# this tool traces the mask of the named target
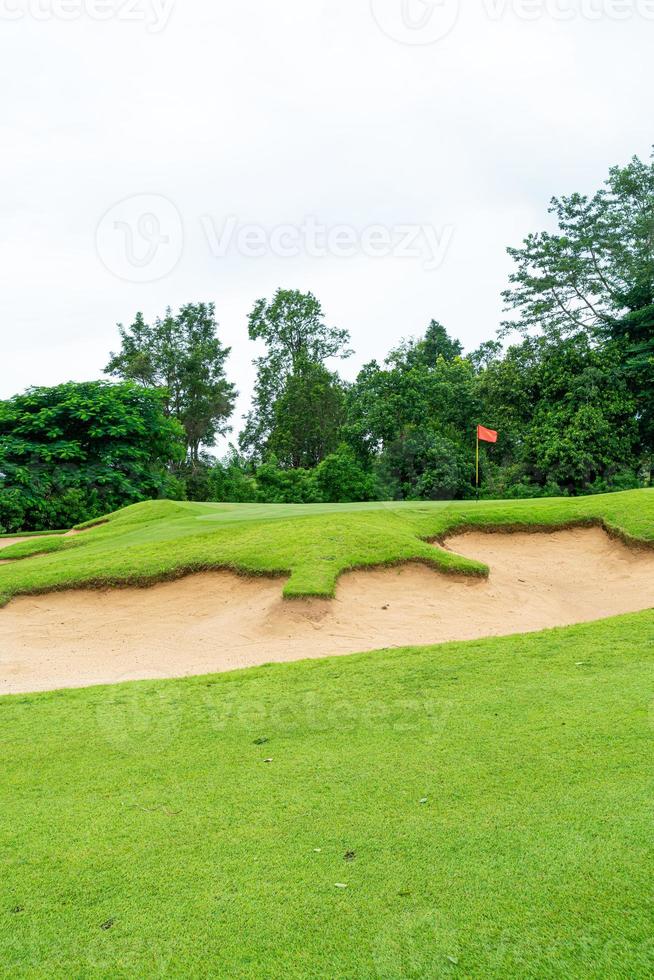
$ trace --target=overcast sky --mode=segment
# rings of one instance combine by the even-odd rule
[[[189,301],[215,301],[222,339],[233,348],[228,371],[242,393],[236,420],[248,406],[253,348],[247,339],[246,318],[255,300],[282,286],[315,292],[330,323],[350,329],[356,354],[344,368],[345,376],[437,318],[470,349],[496,332],[510,264],[504,249],[547,224],[546,207],[552,194],[595,190],[611,165],[648,154],[654,138],[652,119],[654,0],[464,0],[365,0],[0,0],[0,262],[1,398],[35,385],[98,378],[117,339],[116,322],[129,322],[139,309],[148,318]]]

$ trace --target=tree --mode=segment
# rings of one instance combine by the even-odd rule
[[[500,496],[513,495],[516,485],[525,493],[530,486],[535,491],[580,493],[626,485],[636,485],[638,434],[635,399],[627,384],[616,345],[594,346],[584,333],[565,338],[529,337],[521,344],[510,347],[503,359],[492,363],[478,377],[478,392],[483,405],[484,418],[502,433],[500,443],[494,449],[492,466],[483,468],[486,483]]]
[[[635,478],[638,437],[635,401],[627,386],[620,358],[615,348],[599,349],[593,347],[585,335],[577,335],[556,345],[545,345],[541,362],[536,373],[537,394],[533,415],[525,438],[524,458],[536,482],[557,484],[569,493],[589,492],[599,482],[607,489],[616,475],[622,476],[629,470]]]
[[[480,416],[485,424],[501,433],[501,438],[493,450],[495,463],[506,468],[518,463],[522,468],[519,477],[525,476],[524,461],[524,443],[537,403],[541,396],[538,384],[538,371],[546,344],[542,338],[526,338],[522,343],[511,345],[502,358],[492,358],[478,374],[476,380],[476,391],[480,406]]]
[[[71,383],[49,388],[34,388],[0,404],[0,524],[10,530],[36,530],[66,527],[97,517],[131,503],[170,494],[171,485],[165,469],[168,461],[183,458],[183,431],[177,422],[165,416],[161,394],[129,382],[114,384],[103,382]]]
[[[343,385],[338,376],[328,371],[326,367],[305,357],[297,357],[295,361],[294,371],[286,378],[283,389],[273,404],[271,432],[266,444],[267,450],[275,455],[284,468],[313,468],[338,447],[344,416],[345,395]]]
[[[323,501],[333,503],[374,500],[377,496],[376,482],[372,474],[365,471],[351,447],[341,444],[335,452],[327,456],[318,466],[315,471],[315,479]]]
[[[571,334],[585,334],[594,345],[615,345],[627,383],[637,402],[637,415],[645,451],[651,455],[654,441],[654,154],[649,164],[635,157],[626,167],[612,167],[605,187],[590,197],[578,193],[552,200],[550,210],[558,224],[558,233],[531,234],[519,249],[508,249],[516,265],[504,296],[508,309],[518,315],[503,324],[504,332],[518,328],[524,334],[534,328],[553,341]]]
[[[388,496],[401,499],[448,499],[463,496],[471,489],[473,476],[470,466],[474,451],[474,430],[481,413],[474,368],[470,360],[462,357],[463,345],[449,336],[443,326],[432,320],[424,338],[406,341],[388,355],[384,369],[374,362],[365,365],[348,394],[347,417],[344,435],[363,461],[371,461]]]
[[[386,446],[377,467],[382,483],[386,486],[389,496],[395,499],[452,499],[465,496],[472,486],[473,474],[473,456],[462,440],[449,438],[428,424],[422,425],[409,424],[400,431],[395,439]]]
[[[288,469],[280,467],[276,457],[270,455],[266,462],[257,467],[256,472],[257,500],[262,503],[291,503],[300,504],[317,503],[321,501],[320,492],[316,483],[314,471],[303,468]]]
[[[480,372],[487,368],[494,363],[501,359],[502,353],[502,343],[496,339],[482,342],[478,348],[466,357],[472,364],[476,371]]]
[[[452,361],[463,355],[463,345],[456,339],[450,338],[444,326],[436,320],[432,320],[429,325],[423,338],[404,341],[396,350],[391,352],[387,360],[391,365],[410,368],[419,366],[426,367],[434,366],[441,357],[446,361]]]
[[[241,449],[253,459],[264,459],[275,424],[275,403],[284,390],[290,374],[299,376],[308,364],[323,365],[328,358],[346,358],[350,356],[348,331],[326,325],[321,304],[312,293],[278,289],[271,303],[262,298],[255,305],[248,321],[249,340],[264,342],[267,352],[254,361],[257,372],[253,398],[253,405],[240,438]]]
[[[464,496],[471,491],[474,474],[474,458],[469,447],[461,440],[445,436],[430,424],[420,426],[411,424],[404,426],[386,447],[374,466],[385,496],[395,500],[451,500]]]
[[[121,351],[112,354],[104,373],[127,380],[133,380],[148,388],[163,388],[166,394],[164,404],[166,413],[179,421],[185,431],[188,460],[192,470],[200,465],[202,446],[212,446],[216,437],[230,431],[227,422],[233,411],[236,395],[235,387],[226,379],[225,364],[231,349],[223,346],[217,335],[214,304],[185,304],[176,316],[168,309],[163,319],[157,318],[152,326],[147,324],[140,312],[128,329],[119,324]]]
[[[247,472],[234,447],[230,445],[230,450],[224,459],[214,462],[206,475],[207,491],[202,500],[242,503],[248,503],[257,501],[257,489],[255,480],[252,474]]]
[[[440,354],[433,360],[423,356],[426,342],[420,341],[401,347],[388,356],[385,369],[374,362],[365,365],[348,394],[348,414],[346,431],[349,443],[364,457],[380,453],[409,426],[441,431],[446,437],[465,442],[471,439],[479,412],[474,370],[470,361],[453,352],[461,348],[457,341],[450,341],[445,333],[451,358]]]

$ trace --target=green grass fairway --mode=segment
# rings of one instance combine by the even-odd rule
[[[544,634],[270,667],[220,676],[0,699],[2,778],[0,785],[0,970],[6,977],[240,977],[244,978],[643,977],[654,974],[654,837],[652,830],[654,723],[654,614],[650,612]]]
[[[415,560],[426,562],[446,571],[485,574],[484,566],[434,547],[427,542],[463,526],[554,527],[574,523],[599,523],[629,539],[654,542],[654,489],[591,497],[504,502],[329,505],[244,505],[153,502],[135,505],[110,516],[108,522],[74,537],[37,538],[3,549],[2,559],[23,558],[38,554],[38,559],[0,566],[0,603],[14,595],[75,586],[140,583],[176,576],[186,571],[223,567],[254,574],[289,574],[286,596],[333,595],[338,575],[349,568]]]
[[[628,978],[654,976],[654,610],[538,634],[271,666],[216,676],[0,698],[0,977],[128,977],[347,978],[516,977]],[[329,594],[346,568],[416,559],[450,570],[484,574],[484,567],[436,549],[427,542],[463,526],[550,527],[595,522],[628,539],[654,543],[654,490],[588,498],[504,503],[275,507],[158,503],[130,507],[82,535],[29,541],[3,550],[2,558],[23,558],[0,567],[0,594],[6,602],[14,594],[84,585],[151,581],[196,569],[228,567],[250,573],[289,573],[286,595]]]

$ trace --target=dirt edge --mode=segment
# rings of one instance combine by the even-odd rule
[[[529,533],[540,534],[552,534],[563,531],[587,528],[597,528],[605,532],[611,539],[619,541],[636,551],[649,551],[654,549],[654,540],[641,539],[629,534],[621,529],[608,523],[602,518],[589,518],[563,522],[556,524],[528,524],[516,522],[508,524],[486,524],[466,523],[447,531],[444,535],[422,539],[429,543],[436,544],[447,549],[447,540],[452,537],[474,533],[495,534]]]

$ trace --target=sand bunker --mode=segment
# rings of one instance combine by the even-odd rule
[[[654,607],[654,551],[630,549],[597,529],[576,529],[547,534],[467,534],[448,539],[448,549],[485,562],[492,568],[489,581],[447,576],[417,564],[345,574],[339,582],[335,600],[282,600],[282,580],[243,578],[226,572],[204,573],[145,589],[75,591],[14,599],[0,614],[0,693],[23,692],[147,678],[174,677],[223,671],[275,661],[287,661],[374,649],[503,635],[577,623]]]

